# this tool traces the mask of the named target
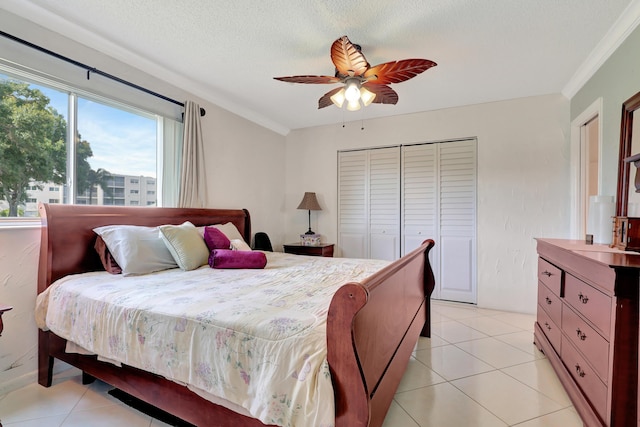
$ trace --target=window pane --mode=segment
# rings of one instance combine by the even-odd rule
[[[2,164],[0,168],[0,216],[37,216],[37,201],[63,200],[64,193],[62,185],[66,178],[66,140],[68,95],[63,92],[0,74],[0,143],[0,157]]]
[[[141,205],[151,206],[156,205],[155,183],[156,173],[156,119],[150,116],[146,116],[89,99],[78,97],[78,136],[76,142],[76,203],[100,205]],[[146,189],[153,188],[151,195]],[[154,184],[149,187],[149,181]]]
[[[37,216],[38,202],[60,203],[95,204],[157,206],[156,167],[157,117],[107,100],[97,101],[89,97],[70,96],[69,88],[62,89],[51,82],[33,83],[28,76],[20,77],[19,73],[8,75],[0,74],[0,217],[15,216]],[[71,121],[68,112],[70,102],[77,102],[77,131],[68,130]],[[72,154],[68,149],[67,134],[75,134],[75,161],[69,161],[68,156]],[[66,183],[73,178],[74,198]],[[75,169],[67,170],[68,165]]]

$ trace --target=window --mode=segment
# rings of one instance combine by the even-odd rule
[[[8,109],[9,114],[0,115],[0,130],[16,123],[27,137],[21,139],[14,137],[15,132],[0,134],[0,158],[13,166],[12,171],[26,171],[12,182],[3,172],[6,168],[0,169],[0,216],[37,216],[37,202],[104,205],[130,205],[129,195],[139,194],[139,190],[131,190],[124,185],[140,184],[140,179],[147,183],[147,205],[159,205],[156,196],[156,182],[158,134],[159,123],[163,118],[122,104],[86,93],[78,94],[75,89],[13,70],[4,74],[6,67],[0,67],[0,109]],[[25,116],[24,111],[35,111],[39,113],[20,122],[17,118]],[[59,192],[60,198],[48,198],[53,195],[45,191]],[[20,157],[20,151],[29,153]],[[67,129],[75,123],[75,129]]]
[[[139,201],[137,201],[132,200],[128,203],[132,206],[137,205],[139,205]]]

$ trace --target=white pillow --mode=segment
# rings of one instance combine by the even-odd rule
[[[232,250],[245,251],[252,251],[252,250],[248,244],[241,239],[231,239],[230,241]]]
[[[235,240],[242,240],[244,243],[244,239],[242,235],[238,230],[236,226],[232,222],[228,222],[224,224],[216,224],[212,226],[223,232],[227,237],[230,241]]]
[[[195,226],[188,221],[178,226],[174,225],[165,225],[158,227],[162,239],[167,248],[180,268],[184,270],[192,270],[208,263],[209,252],[204,240]]]
[[[121,268],[123,275],[147,274],[153,272],[177,267],[176,262],[159,235],[158,227],[148,227],[128,225],[110,225],[96,228],[94,232],[101,236],[115,260]]]

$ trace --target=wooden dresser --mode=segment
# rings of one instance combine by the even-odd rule
[[[640,426],[638,420],[638,359],[640,254],[625,252],[603,245],[587,245],[582,241],[551,239],[536,239],[538,255],[538,303],[534,337],[537,347],[546,354],[586,426]]]

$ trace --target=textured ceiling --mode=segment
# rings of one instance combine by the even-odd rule
[[[205,0],[2,0],[0,7],[108,54],[158,77],[165,79],[210,101],[281,133],[291,129],[445,108],[522,97],[562,92],[576,78],[576,74],[623,14],[637,13],[639,0],[369,0],[365,1],[331,0],[318,1],[302,0],[235,1]],[[357,112],[348,112],[332,106],[318,111],[316,100],[335,85],[298,85],[276,81],[271,77],[305,74],[333,75],[334,70],[329,55],[331,43],[343,34],[360,45],[370,64],[410,58],[427,58],[439,65],[408,81],[391,86],[399,93],[398,105],[372,105]]]

